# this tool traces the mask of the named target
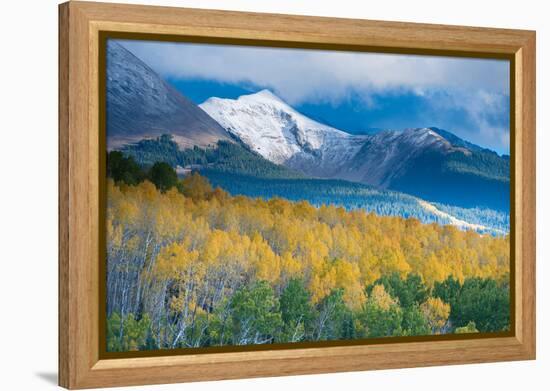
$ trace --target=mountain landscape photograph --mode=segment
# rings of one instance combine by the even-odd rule
[[[105,92],[106,166],[106,351],[117,352],[384,339],[390,342],[408,338],[510,331],[510,63],[506,60],[417,55],[108,39],[106,46]]]

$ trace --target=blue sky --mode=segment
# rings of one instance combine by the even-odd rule
[[[351,133],[363,132],[373,128],[396,129],[433,126],[445,129],[469,141],[502,153],[509,154],[509,61],[497,60],[312,50],[142,41],[119,41],[128,49],[163,77],[183,94],[198,104],[212,96],[233,98],[267,88],[301,112],[320,121]]]

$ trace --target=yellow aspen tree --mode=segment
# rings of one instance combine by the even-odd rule
[[[364,303],[366,298],[363,285],[361,282],[359,267],[355,264],[344,260],[338,260],[334,263],[333,267],[335,275],[335,287],[344,289],[344,294],[343,298],[348,308],[355,310],[361,308]]]
[[[397,305],[397,301],[388,294],[385,289],[383,285],[377,283],[373,288],[369,296],[368,300],[375,305],[383,310],[387,311],[393,306]]]
[[[439,298],[430,297],[426,302],[421,305],[421,310],[425,317],[432,332],[439,334],[443,328],[446,324],[450,313],[450,305],[444,302]]]

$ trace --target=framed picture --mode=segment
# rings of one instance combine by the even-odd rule
[[[535,359],[535,32],[527,31],[79,2],[60,4],[60,225],[59,380],[65,388],[84,388],[531,359]]]

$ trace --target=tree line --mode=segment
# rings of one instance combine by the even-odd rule
[[[361,209],[381,215],[392,216],[413,217],[424,223],[451,224],[451,219],[436,214],[426,209],[420,205],[417,198],[404,193],[388,190],[377,189],[364,184],[342,180],[305,178],[290,179],[286,178],[263,178],[224,172],[213,169],[205,169],[200,171],[201,175],[206,176],[214,186],[219,186],[233,195],[245,195],[251,197],[261,197],[267,199],[274,197],[280,197],[295,201],[306,200],[317,207],[327,203],[341,206],[347,209]],[[485,208],[464,208],[434,203],[437,208],[457,218],[487,227],[487,233],[498,234],[509,232],[509,214],[504,212]]]
[[[133,144],[126,145],[122,151],[125,155],[130,156],[141,166],[151,166],[157,162],[164,162],[169,164],[173,167],[179,166],[198,165],[215,169],[221,172],[231,172],[267,178],[301,178],[305,176],[298,172],[268,161],[239,142],[220,141],[211,148],[201,148],[197,146],[181,150],[170,135],[163,135],[154,139],[145,139]]]

